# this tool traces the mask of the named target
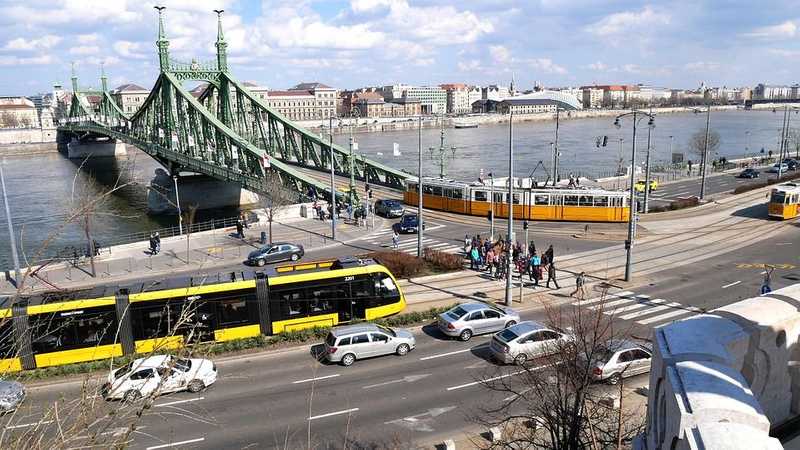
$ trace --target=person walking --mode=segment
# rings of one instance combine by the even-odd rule
[[[161,241],[160,237],[159,232],[155,232],[154,237],[155,247],[156,251],[155,254],[161,253],[160,252],[160,245]]]
[[[572,297],[576,297],[581,300],[585,298],[585,272],[580,272],[576,277],[576,286],[575,290],[569,295]]]
[[[351,222],[352,222],[353,216],[353,209],[352,205],[348,204],[346,210],[348,216],[348,220]]]
[[[470,268],[473,270],[479,270],[480,256],[477,247],[473,246],[470,251],[469,253],[470,257]]]
[[[544,256],[546,257],[548,264],[554,262],[554,252],[552,244],[551,244],[545,252]]]
[[[528,255],[533,255],[535,252],[536,254],[536,248],[535,244],[533,240],[531,240],[528,246]]]
[[[560,289],[560,288],[557,282],[557,273],[555,263],[547,257],[547,252],[545,256],[547,263],[548,279],[547,277],[546,288],[550,288],[551,281],[554,283],[555,289]]]
[[[156,252],[156,246],[155,242],[154,233],[151,233],[149,237],[149,242],[150,254],[155,256]]]
[[[771,285],[771,278],[772,274],[776,267],[769,265],[768,264],[765,268],[762,286],[760,291],[761,295],[762,295],[772,292]]]
[[[468,234],[465,234],[464,241],[464,245],[463,250],[465,255],[467,255],[470,249],[470,245],[471,245],[473,240],[469,238]]]
[[[240,239],[244,239],[244,227],[241,219],[238,219],[236,223],[236,227],[238,236]]]
[[[494,257],[494,249],[492,248],[488,248],[490,249],[486,252],[485,265],[486,270],[489,272],[489,276],[493,278],[494,277],[493,273]]]
[[[531,281],[534,281],[534,286],[539,286],[539,282],[541,278],[542,273],[541,262],[541,258],[535,251],[531,256],[530,260],[529,277]]]
[[[395,251],[399,249],[399,239],[400,237],[396,229],[393,231],[392,242],[392,247]]]

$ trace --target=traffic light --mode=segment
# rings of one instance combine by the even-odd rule
[[[373,195],[373,193],[370,189],[368,192],[368,198],[371,200],[373,197],[372,193]]]
[[[604,134],[602,142],[602,147],[606,147],[607,145],[608,140],[608,136]]]
[[[524,221],[523,222],[523,230],[528,230],[528,221],[526,220]]]

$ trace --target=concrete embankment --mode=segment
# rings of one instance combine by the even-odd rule
[[[57,142],[42,142],[40,143],[29,143],[7,144],[0,145],[0,156],[6,157],[11,156],[23,156],[43,154],[58,153]]]

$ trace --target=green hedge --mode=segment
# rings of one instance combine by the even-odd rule
[[[329,328],[316,327],[318,328],[287,332],[273,336],[259,336],[223,342],[198,344],[191,347],[192,354],[198,356],[221,355],[257,349],[263,349],[267,350],[293,344],[305,344],[316,341],[322,341],[328,332]],[[51,367],[20,372],[18,376],[20,381],[29,381],[107,371],[110,366],[110,359],[103,359],[94,361]],[[454,304],[446,307],[434,307],[425,311],[404,313],[372,321],[379,324],[396,327],[414,326],[431,320],[441,313],[451,308]],[[129,355],[122,357],[114,358],[114,367],[118,367],[141,355]]]

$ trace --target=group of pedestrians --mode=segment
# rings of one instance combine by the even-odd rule
[[[498,241],[494,241],[490,238],[482,238],[479,234],[471,238],[467,235],[464,242],[464,249],[470,261],[470,268],[474,270],[485,271],[494,279],[505,279],[508,275],[509,257],[521,278],[527,274],[530,280],[534,282],[534,286],[539,286],[539,282],[544,279],[545,272],[547,276],[545,285],[548,289],[551,283],[558,290],[557,273],[555,262],[553,245],[549,245],[547,249],[542,255],[538,255],[534,241],[530,241],[526,250],[520,242],[513,243],[501,236]]]

